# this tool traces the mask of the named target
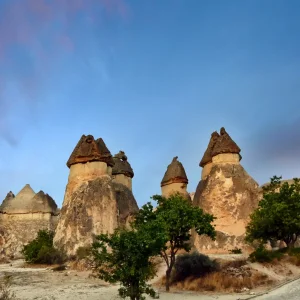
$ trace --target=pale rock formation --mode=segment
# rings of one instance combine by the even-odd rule
[[[59,222],[55,233],[54,242],[55,246],[65,251],[67,255],[75,255],[76,251],[79,247],[90,246],[93,241],[93,236],[102,233],[112,233],[118,225],[118,209],[115,192],[113,186],[111,175],[114,162],[109,150],[102,139],[95,140],[93,136],[89,135],[87,136],[83,135],[75,148],[68,161],[67,165],[70,169],[68,181],[66,189]]]
[[[23,246],[35,238],[40,229],[54,230],[57,224],[59,212],[55,201],[47,194],[41,191],[36,194],[32,189],[28,183],[16,196],[10,191],[0,206],[0,257],[13,258],[21,257],[20,251],[22,250]]]
[[[119,153],[113,156],[114,164],[112,170],[113,189],[115,190],[118,207],[119,219],[119,225],[129,225],[130,220],[132,219],[132,215],[138,211],[138,206],[136,201],[132,192],[132,178],[134,177],[134,173],[127,159],[127,157],[123,151],[119,151]]]
[[[207,149],[200,163],[203,168],[201,179],[196,190],[193,201],[194,205],[201,207],[204,211],[212,214],[217,218],[214,223],[217,233],[217,238],[215,242],[206,237],[200,237],[193,233],[195,247],[202,252],[223,252],[228,253],[228,250],[235,247],[246,248],[245,242],[243,242],[246,224],[249,220],[249,216],[257,206],[260,196],[260,190],[258,185],[254,179],[253,180],[240,164],[241,157],[240,154],[240,149],[228,134],[224,128],[221,128],[220,135],[216,132],[213,133]]]
[[[178,161],[178,157],[176,156],[168,166],[163,178],[161,182],[161,188],[162,196],[167,198],[171,195],[175,193],[178,193],[188,200],[191,201],[191,199],[190,195],[187,191],[187,189],[188,179],[184,168],[181,162]]]

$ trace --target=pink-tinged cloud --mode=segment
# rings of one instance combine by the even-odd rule
[[[12,0],[8,0],[7,6],[0,7],[2,14],[0,21],[0,59],[4,57],[7,53],[10,46],[16,44],[20,44],[29,47],[39,36],[43,30],[48,30],[53,22],[58,21],[66,27],[60,30],[67,31],[74,21],[77,13],[85,13],[92,19],[96,17],[101,18],[101,16],[93,16],[96,7],[102,6],[108,14],[116,14],[125,19],[129,11],[127,6],[123,0],[54,0],[50,1],[44,0],[24,0],[20,1]],[[67,43],[66,39],[61,44],[69,50],[73,47],[70,40]],[[57,38],[50,35],[49,39],[55,40]],[[62,32],[63,36],[68,34],[66,32]]]
[[[104,21],[110,22],[109,17],[117,16],[122,20],[126,19],[129,15],[129,9],[124,0],[0,0],[0,121],[0,137],[3,136],[8,140],[9,127],[3,117],[13,110],[14,103],[8,102],[9,97],[6,97],[6,82],[13,82],[18,87],[24,98],[32,104],[36,98],[37,93],[41,90],[55,64],[60,62],[60,59],[70,52],[76,52],[76,43],[85,42],[81,40],[79,41],[74,30],[78,16],[83,18],[89,27],[101,22],[102,25]]]

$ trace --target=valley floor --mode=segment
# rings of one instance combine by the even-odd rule
[[[11,276],[12,284],[12,290],[15,292],[18,299],[35,299],[54,300],[58,299],[63,300],[72,300],[76,299],[81,300],[112,300],[119,299],[117,295],[118,285],[113,286],[93,277],[89,276],[90,272],[70,270],[60,271],[53,271],[49,268],[33,268],[23,267],[24,261],[15,261],[10,264],[4,264],[0,265],[0,277],[7,275]],[[176,293],[166,293],[162,291],[160,294],[160,299],[165,300],[195,300],[193,299],[210,300],[216,299],[221,300],[227,300],[248,299],[252,297],[249,292],[234,294],[220,295],[222,294],[180,292]],[[278,300],[281,299],[294,300],[299,299],[300,289],[299,280],[298,280],[260,297],[254,299]],[[262,292],[258,290],[254,293]]]

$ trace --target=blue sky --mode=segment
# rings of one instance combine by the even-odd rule
[[[112,154],[124,149],[135,172],[133,190],[139,205],[146,203],[152,195],[160,192],[160,182],[168,165],[174,156],[178,156],[185,168],[189,179],[188,191],[194,191],[200,178],[201,169],[198,165],[212,132],[224,126],[242,150],[242,165],[261,184],[267,182],[274,174],[289,178],[300,176],[300,12],[300,1],[272,0],[216,1],[184,0],[0,0],[0,200],[11,190],[16,193],[28,182],[36,192],[43,190],[51,195],[61,207],[69,170],[65,163],[83,133],[103,138]]]

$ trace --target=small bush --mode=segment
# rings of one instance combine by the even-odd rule
[[[208,256],[201,254],[197,252],[192,252],[194,253],[179,255],[177,258],[175,264],[175,270],[173,276],[173,281],[182,281],[189,277],[200,277],[219,269],[219,265],[215,260],[211,260]]]
[[[256,250],[249,255],[249,258],[251,262],[258,262],[262,263],[267,262],[271,262],[275,259],[281,260],[280,259],[283,257],[284,253],[283,255],[282,251],[267,251],[263,245],[260,245]]]
[[[90,256],[91,254],[91,248],[89,247],[79,247],[76,252],[76,255],[79,260],[84,259]]]
[[[230,253],[235,254],[242,254],[242,249],[236,247],[236,248],[229,250]]]
[[[24,256],[26,262],[36,264],[60,264],[64,262],[67,257],[53,246],[53,242],[54,232],[45,230],[40,230],[37,237],[28,244],[24,246],[21,252]]]

